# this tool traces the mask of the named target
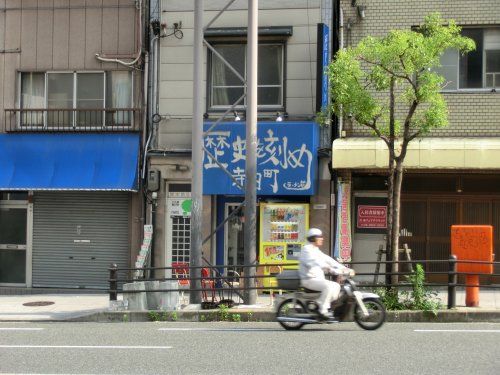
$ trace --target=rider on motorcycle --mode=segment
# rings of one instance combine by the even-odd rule
[[[307,234],[307,239],[308,243],[302,247],[299,260],[299,273],[302,286],[308,289],[322,292],[317,301],[319,308],[319,314],[324,320],[333,317],[329,314],[328,310],[332,302],[338,298],[340,290],[340,285],[336,282],[325,279],[325,272],[332,274],[341,274],[354,275],[354,271],[344,266],[332,258],[322,252],[319,247],[323,245],[323,235],[321,230],[316,228],[311,228]]]

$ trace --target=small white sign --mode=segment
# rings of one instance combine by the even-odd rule
[[[191,215],[191,206],[192,202],[191,198],[169,198],[168,201],[168,209],[170,216],[177,216],[190,217]]]
[[[322,210],[327,209],[327,205],[325,204],[314,204],[313,207],[313,209],[318,210]]]

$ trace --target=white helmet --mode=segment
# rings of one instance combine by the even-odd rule
[[[307,236],[306,236],[308,240],[311,239],[315,237],[322,237],[323,235],[321,230],[317,228],[310,228],[307,233]]]

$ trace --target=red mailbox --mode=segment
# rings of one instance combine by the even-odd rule
[[[493,262],[493,227],[489,225],[453,225],[451,228],[451,253],[456,256],[458,261],[478,261]],[[457,272],[474,273],[473,275],[466,275],[466,284],[471,286],[466,287],[466,306],[471,307],[479,306],[479,274],[489,274],[493,273],[493,264],[469,263],[458,263]]]

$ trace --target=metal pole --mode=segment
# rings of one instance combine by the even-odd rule
[[[456,307],[456,295],[457,273],[457,257],[454,255],[450,255],[449,260],[448,284],[448,309],[452,309]]]
[[[247,102],[246,139],[245,188],[245,203],[244,246],[244,262],[246,266],[252,265],[256,265],[256,171],[257,129],[257,100],[258,48],[258,0],[248,0],[247,69]],[[245,269],[248,277],[245,280],[245,288],[244,295],[246,304],[255,304],[257,299],[257,291],[254,289],[256,269],[255,267],[250,267]]]
[[[194,25],[194,34],[193,99],[192,145],[192,175],[191,196],[192,200],[191,223],[191,257],[190,262],[192,267],[200,267],[202,263],[202,194],[203,179],[202,172],[203,154],[202,150],[203,146],[203,95],[204,91],[202,86],[203,82],[202,72],[203,64],[203,0],[195,0]],[[191,291],[191,303],[197,304],[201,303],[201,268],[193,268],[191,277],[193,277],[192,284],[192,288],[197,291]]]

